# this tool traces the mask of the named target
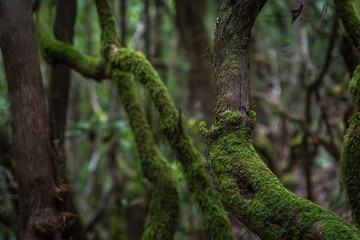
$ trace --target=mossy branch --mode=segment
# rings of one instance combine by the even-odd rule
[[[118,39],[118,37],[115,26],[115,20],[111,11],[111,9],[108,0],[95,0],[96,5],[101,29],[101,49],[102,55],[106,60],[111,55],[108,55],[112,52],[114,52],[114,48],[118,48],[120,45]]]
[[[161,125],[162,131],[167,137],[172,148],[183,167],[185,177],[189,188],[200,208],[203,218],[203,222],[207,239],[234,239],[227,214],[222,205],[220,200],[220,196],[216,191],[207,172],[203,163],[204,161],[203,157],[194,147],[190,139],[185,130],[183,117],[177,110],[172,102],[165,86],[152,66],[142,54],[129,49],[119,49],[113,18],[108,4],[106,0],[96,0],[102,31],[102,56],[111,63],[104,75],[109,76],[111,71],[114,71],[113,78],[124,78],[120,76],[125,72],[133,74],[144,86],[146,91],[153,101],[162,118]],[[61,60],[67,63],[71,60],[70,55],[66,53],[65,57],[59,58],[58,55],[62,56],[63,52],[57,52],[49,46],[46,52],[53,54],[52,58]],[[151,237],[155,231],[150,230],[146,230],[145,236]],[[154,221],[156,221],[154,217],[149,217]],[[75,70],[83,69],[78,67]],[[117,70],[122,71],[121,75]],[[77,66],[76,64],[71,66]],[[116,57],[111,56],[116,55]]]
[[[117,39],[117,34],[115,28],[115,22],[109,4],[107,0],[95,0],[99,17],[101,29],[101,47],[102,55],[109,65],[109,69],[112,73],[111,79],[117,84],[121,101],[123,103],[128,116],[131,128],[134,133],[136,142],[142,165],[143,174],[148,180],[154,184],[154,187],[147,217],[145,229],[142,239],[148,240],[157,239],[173,239],[176,230],[178,226],[179,216],[179,195],[178,182],[173,172],[168,163],[159,152],[154,140],[153,135],[147,122],[143,108],[140,101],[135,93],[135,88],[131,72],[127,71],[123,71],[117,66],[109,63],[121,61],[121,55],[118,49],[120,45]]]
[[[336,12],[339,18],[341,19],[344,26],[347,32],[352,40],[358,51],[360,54],[360,21],[358,16],[351,1],[352,0],[335,0]]]
[[[164,84],[153,67],[148,61],[143,54],[126,48],[122,48],[117,51],[119,57],[115,59],[111,63],[113,69],[117,68],[124,71],[133,73],[136,79],[140,81],[144,86],[148,96],[151,98],[161,117],[161,121],[160,126],[163,133],[167,138],[172,149],[181,164],[188,187],[199,207],[203,218],[203,223],[207,239],[234,239],[230,226],[229,220],[220,200],[220,196],[216,191],[206,170],[203,157],[194,147],[185,129],[183,117],[175,107]]]
[[[75,49],[72,45],[68,43],[62,42],[56,39],[50,29],[45,25],[43,25],[38,28],[37,32],[38,38],[38,43],[42,53],[47,62],[52,63],[58,62],[65,63],[70,67],[80,73],[84,76],[98,80],[109,77],[105,67],[105,61],[101,58],[96,58],[86,55]]]
[[[112,79],[117,84],[121,101],[123,104],[127,113],[131,127],[134,133],[136,142],[142,165],[143,175],[154,184],[154,188],[149,208],[149,212],[147,218],[145,232],[142,239],[172,239],[178,225],[179,215],[179,195],[178,182],[173,172],[168,163],[159,152],[154,141],[152,133],[146,119],[142,105],[135,93],[135,87],[133,81],[132,75],[117,70],[113,70]],[[114,58],[119,57],[116,55],[111,57]]]
[[[92,57],[82,53],[75,48],[69,43],[63,42],[56,39],[51,28],[51,13],[52,1],[46,0],[41,3],[37,16],[38,26],[36,31],[37,35],[38,44],[43,56],[48,63],[65,63],[71,68],[77,71],[86,77],[92,78],[98,80],[109,77],[108,73],[106,72],[105,63],[104,59]]]

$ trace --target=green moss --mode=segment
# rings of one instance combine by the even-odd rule
[[[135,78],[143,84],[147,94],[152,100],[161,117],[160,125],[162,132],[166,137],[175,155],[181,164],[187,184],[188,188],[195,200],[199,205],[200,210],[203,220],[203,225],[207,239],[234,239],[227,214],[221,203],[219,193],[215,190],[210,177],[206,170],[203,157],[194,147],[186,131],[184,118],[175,107],[171,100],[167,90],[157,73],[149,62],[148,62],[143,54],[129,49],[122,48],[115,53],[118,57],[110,59],[110,64],[113,69],[119,69],[134,74]]]
[[[252,145],[251,135],[252,131],[251,127],[246,125],[246,120],[247,116],[241,116],[239,113],[226,111],[221,118],[211,127],[209,135],[210,157],[212,170],[216,176],[219,189],[222,194],[224,201],[231,211],[240,219],[246,219],[247,225],[263,239],[304,239],[310,236],[320,238],[320,233],[328,239],[348,239],[348,236],[352,236],[352,239],[360,239],[360,235],[358,230],[350,224],[344,221],[336,214],[311,202],[296,196],[286,189],[282,185],[273,173],[269,170],[256,153]],[[254,123],[254,114],[249,112],[248,116]],[[316,224],[317,221],[322,224]]]
[[[41,3],[40,8],[37,15],[37,35],[39,47],[44,58],[50,63],[58,63],[56,62],[66,63],[70,67],[75,70],[87,77],[90,77],[98,80],[109,76],[105,69],[105,63],[104,59],[91,57],[84,54],[75,49],[70,43],[62,42],[56,39],[50,27],[51,25],[51,13],[52,1],[46,0]]]
[[[44,57],[49,63],[56,62],[62,62],[67,64],[68,66],[82,74],[82,75],[96,79],[100,79],[108,77],[108,73],[106,73],[105,68],[105,63],[103,59],[91,57],[83,54],[74,48],[71,44],[62,42],[55,39],[54,35],[51,31],[46,25],[43,25],[38,28],[37,33],[39,46]]]
[[[120,45],[118,40],[118,36],[116,32],[115,24],[115,20],[112,14],[110,6],[108,0],[95,0],[101,29],[101,48],[102,56],[106,59],[109,57],[114,48],[118,48]]]
[[[347,32],[352,40],[354,44],[357,48],[358,52],[360,52],[360,21],[358,16],[351,1],[352,0],[335,0],[336,12],[342,21],[343,24]]]
[[[179,195],[178,182],[173,171],[166,160],[161,155],[157,148],[151,131],[146,119],[145,113],[139,100],[135,93],[135,87],[132,81],[132,76],[118,70],[113,70],[112,80],[117,82],[121,102],[123,103],[129,119],[130,125],[134,133],[137,146],[141,162],[143,174],[150,182],[154,183],[154,187],[148,213],[145,231],[142,239],[172,239],[175,231],[177,229],[179,216]],[[117,58],[116,54],[110,58]]]

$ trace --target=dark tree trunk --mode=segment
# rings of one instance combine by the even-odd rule
[[[66,121],[66,112],[68,100],[70,77],[70,69],[65,63],[55,63],[52,68],[50,86],[50,93],[48,101],[49,103],[49,116],[50,138],[54,150],[53,159],[57,173],[57,179],[60,181],[66,181],[65,171],[66,159],[64,153],[64,136]],[[72,43],[73,33],[73,28],[75,20],[76,8],[76,0],[62,0],[57,2],[56,15],[54,29],[55,37],[59,40]]]
[[[214,108],[215,100],[213,74],[210,66],[206,63],[205,56],[207,49],[210,45],[204,21],[206,6],[206,0],[200,0],[196,1],[190,0],[176,0],[176,25],[180,32],[182,42],[185,46],[187,58],[191,66],[189,77],[190,96],[188,105],[191,114],[195,115],[196,112],[200,112],[204,114],[204,118],[207,124],[211,124],[214,116]]]
[[[52,68],[50,86],[50,92],[48,100],[49,106],[48,116],[50,132],[49,130],[51,145],[52,143],[52,159],[55,168],[57,182],[68,184],[66,173],[66,158],[64,144],[64,139],[66,123],[66,116],[69,93],[70,77],[70,69],[65,63],[55,63]],[[57,1],[55,22],[54,27],[54,33],[56,38],[61,41],[72,43],[73,37],[73,31],[76,13],[76,0],[63,0]],[[77,219],[63,239],[68,239],[71,235],[75,240],[86,239],[83,228],[79,219]],[[59,208],[64,211],[69,211],[77,215],[77,211],[73,201],[73,197],[70,191],[64,197],[65,201],[59,205]]]
[[[19,202],[18,239],[59,239],[67,221],[66,213],[63,214],[64,218],[56,211],[57,200],[61,198],[61,189],[56,187],[53,168],[51,163],[50,144],[46,130],[47,126],[44,96],[35,33],[30,0],[23,1],[17,0],[5,0],[0,2],[0,41],[8,87],[13,141],[12,146],[15,160],[19,194]]]

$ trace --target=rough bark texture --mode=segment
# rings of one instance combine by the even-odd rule
[[[191,0],[176,0],[176,25],[180,32],[182,42],[185,46],[187,58],[190,64],[189,83],[190,94],[188,105],[190,112],[193,116],[197,113],[203,113],[204,116],[199,117],[204,118],[207,124],[211,124],[213,120],[215,99],[214,100],[215,93],[213,75],[210,65],[206,63],[205,55],[208,47],[210,45],[205,25],[206,0],[200,0],[195,1]]]
[[[225,110],[240,112],[244,114],[250,111],[250,96],[249,73],[249,46],[252,26],[258,13],[267,0],[259,1],[226,1],[220,8],[221,13],[216,22],[215,40],[214,44],[215,60],[214,70],[216,91],[216,99],[215,118],[220,117]]]
[[[57,202],[61,197],[62,190],[56,186],[51,162],[49,137],[46,131],[47,126],[44,96],[37,48],[31,8],[31,1],[8,0],[0,2],[0,41],[8,86],[9,95],[13,145],[12,147],[16,164],[16,169],[19,193],[20,208],[18,226],[18,239],[52,239],[61,237],[61,233],[65,228],[72,215],[65,213],[58,213],[56,209]]]
[[[254,149],[252,143],[253,128],[255,121],[255,113],[250,110],[249,94],[248,59],[248,53],[251,28],[258,13],[266,1],[251,1],[247,0],[237,1],[225,0],[222,5],[216,31],[215,47],[216,51],[215,61],[216,91],[217,97],[215,123],[208,131],[202,123],[202,131],[208,140],[210,150],[208,163],[215,180],[226,204],[235,216],[263,239],[360,239],[360,232],[355,227],[341,219],[338,215],[307,200],[298,197],[283,187],[276,177],[261,160]]]

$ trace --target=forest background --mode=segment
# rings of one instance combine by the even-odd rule
[[[356,48],[350,40],[336,15],[334,3],[330,1],[281,1],[269,0],[259,14],[252,29],[250,52],[252,109],[258,114],[253,141],[255,148],[266,164],[279,178],[284,186],[298,195],[334,211],[347,221],[354,223],[345,204],[345,195],[340,191],[339,163],[345,133],[352,110],[347,84],[359,62]],[[142,239],[153,187],[152,183],[144,178],[135,141],[124,107],[119,103],[115,83],[111,81],[91,81],[72,70],[67,110],[64,148],[67,161],[66,177],[87,239]],[[214,121],[215,91],[213,72],[214,58],[213,46],[215,27],[218,20],[220,1],[169,1],[165,0],[117,1],[111,0],[110,4],[115,18],[122,45],[143,53],[158,72],[167,88],[177,109],[185,115],[185,123],[194,144],[204,155],[208,156],[207,146],[198,129],[198,120],[204,120],[209,126]],[[11,145],[10,106],[3,63],[0,62],[0,239],[15,239],[18,201],[15,167]],[[179,228],[175,235],[175,239],[203,239],[205,235],[196,204],[188,192],[183,173],[158,125],[160,119],[153,105],[146,99],[147,95],[141,88],[136,88],[145,109],[146,116],[161,154],[170,161],[170,167],[179,179],[181,216]],[[94,0],[77,1],[73,43],[75,49],[92,56],[98,56],[101,51],[100,37],[101,32]],[[229,213],[232,231],[238,239],[257,239],[259,238]],[[45,96],[51,96],[52,66],[42,57],[41,64]],[[62,140],[53,136],[54,151],[60,151]],[[352,1],[356,11],[360,9],[359,1]],[[53,21],[55,17],[55,6],[52,11]],[[39,11],[34,3],[34,11]]]

